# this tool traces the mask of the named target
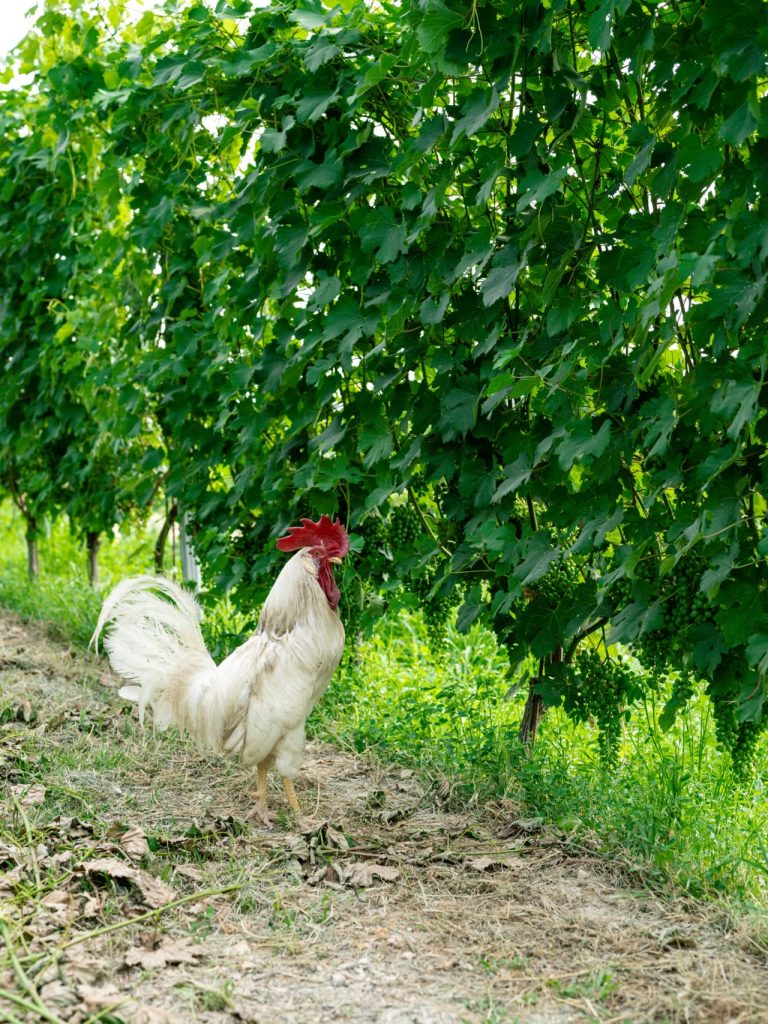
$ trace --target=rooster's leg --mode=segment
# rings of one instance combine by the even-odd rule
[[[272,826],[273,821],[272,817],[267,808],[267,774],[268,770],[266,762],[257,765],[257,788],[254,796],[256,804],[248,816],[249,820],[256,818],[262,821],[262,823],[268,827]]]
[[[303,817],[295,789],[292,779],[285,777],[282,779],[286,797],[291,808],[297,818],[302,819]]]

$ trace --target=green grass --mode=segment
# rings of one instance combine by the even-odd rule
[[[363,664],[336,677],[312,721],[317,734],[434,775],[446,775],[453,784],[454,797],[462,800],[512,798],[527,815],[541,815],[576,845],[620,861],[640,884],[686,892],[699,899],[723,895],[763,904],[768,891],[768,851],[762,838],[768,834],[768,801],[764,780],[768,775],[765,745],[760,747],[758,769],[753,781],[737,785],[727,758],[716,749],[708,701],[701,693],[668,733],[659,732],[654,723],[663,705],[663,697],[635,709],[624,736],[620,766],[614,771],[603,770],[598,759],[595,731],[587,725],[575,725],[558,709],[544,717],[532,758],[525,757],[515,737],[522,710],[522,697],[507,702],[506,663],[489,633],[474,628],[466,637],[453,633],[445,667],[435,666],[417,619],[406,617],[384,624],[378,634],[363,646]]]
[[[27,576],[23,525],[13,506],[8,501],[0,503],[0,603],[25,618],[48,622],[60,638],[82,644],[88,644],[100,608],[103,592],[110,586],[127,576],[152,571],[153,540],[145,531],[131,530],[113,538],[104,538],[99,555],[101,584],[100,592],[88,586],[85,548],[71,532],[64,517],[49,527],[40,542],[41,571],[39,580],[32,586]]]
[[[532,758],[525,757],[516,738],[524,696],[507,699],[510,684],[506,660],[491,634],[476,627],[464,636],[451,631],[447,655],[441,665],[432,657],[419,615],[383,618],[376,634],[362,645],[357,661],[340,670],[309,723],[312,735],[413,769],[440,785],[445,798],[458,802],[510,799],[527,816],[540,815],[575,846],[616,860],[639,885],[706,898],[723,897],[763,906],[768,892],[768,811],[766,746],[760,745],[757,773],[751,782],[736,784],[728,758],[716,749],[708,701],[700,694],[667,734],[654,726],[665,697],[662,691],[650,695],[646,705],[635,708],[624,735],[619,768],[607,772],[598,763],[595,731],[587,725],[574,725],[559,711],[550,711],[544,718]],[[26,581],[22,529],[8,505],[0,509],[0,602],[25,617],[49,621],[66,640],[87,643],[102,599],[86,585],[84,553],[62,523],[41,544],[42,579],[34,585]],[[138,533],[104,545],[102,561],[103,586],[149,568],[152,542]],[[221,601],[207,611],[206,638],[217,655],[227,650],[247,620]]]

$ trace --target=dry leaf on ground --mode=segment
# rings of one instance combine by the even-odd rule
[[[138,888],[146,904],[152,908],[158,908],[174,900],[177,894],[170,886],[146,872],[123,862],[115,858],[100,858],[84,862],[78,866],[83,872],[89,875],[101,875],[130,882]]]
[[[326,828],[326,841],[328,846],[339,850],[345,852],[349,850],[349,843],[346,837],[339,831],[328,825]]]
[[[25,869],[23,865],[18,865],[12,869],[4,872],[0,877],[0,897],[5,898],[12,898],[16,886],[21,883],[25,875]]]
[[[268,840],[265,844],[267,848],[286,853],[289,858],[294,858],[300,861],[306,861],[310,860],[310,846],[306,839],[301,835],[293,833],[288,833],[283,836]]]
[[[94,829],[92,823],[88,822],[84,822],[75,817],[58,816],[50,821],[50,828],[62,831],[71,839],[90,838],[93,834]]]
[[[60,1008],[77,1006],[80,1001],[79,996],[70,988],[58,979],[55,979],[43,985],[39,990],[40,997],[45,1004],[49,1006],[55,1006],[57,1010],[62,1010]]]
[[[192,865],[181,864],[174,867],[174,875],[179,875],[181,876],[197,882],[202,881],[204,876],[202,870]]]
[[[392,883],[400,877],[400,871],[395,867],[373,863],[358,862],[343,865],[343,879],[344,883],[353,887],[368,887],[374,884],[378,880]]]
[[[96,986],[85,984],[78,986],[78,992],[85,1008],[92,1010],[98,1010],[106,1008],[115,1008],[128,1002],[128,997],[119,991],[114,984],[108,983],[102,986]]]
[[[168,964],[195,963],[196,959],[206,955],[206,947],[192,943],[191,939],[182,937],[178,939],[167,939],[154,949],[149,949],[145,947],[134,947],[125,954],[125,962],[127,966],[139,965],[145,969],[163,967]]]
[[[25,862],[22,850],[17,846],[0,841],[0,867],[5,868],[10,864],[21,865]]]
[[[101,874],[107,877],[131,881],[135,881],[137,873],[137,869],[116,858],[104,857],[82,862],[78,867],[88,874]]]
[[[27,785],[23,784],[10,785],[10,791],[18,800],[22,807],[28,807],[38,805],[44,802],[46,794],[46,787],[40,784]]]
[[[110,838],[117,837],[118,844],[123,852],[133,861],[139,861],[150,852],[148,841],[144,830],[137,826],[132,826],[125,829],[121,826],[114,826],[106,833]]]
[[[467,858],[463,863],[470,869],[479,872],[495,871],[507,867],[507,861],[502,858],[487,856],[472,858]]]
[[[137,877],[136,882],[147,905],[153,908],[161,907],[177,898],[175,890],[165,883],[144,871],[137,871]]]
[[[311,884],[317,884],[323,882],[333,885],[344,885],[354,888],[364,888],[372,886],[378,881],[393,882],[401,876],[397,868],[390,866],[363,862],[349,863],[341,863],[335,862],[318,868],[307,880]]]
[[[74,895],[63,890],[57,889],[46,894],[40,901],[41,908],[45,908],[46,914],[46,920],[52,920],[63,924],[79,913],[78,901]]]
[[[74,951],[63,958],[54,967],[58,977],[64,976],[68,982],[95,987],[97,982],[102,981],[112,973],[110,963],[101,956],[94,956],[87,953]]]
[[[81,916],[86,917],[94,917],[103,911],[104,904],[104,900],[101,894],[95,893],[88,897],[85,901],[81,909]]]

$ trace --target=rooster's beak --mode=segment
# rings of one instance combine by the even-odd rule
[[[328,562],[331,564],[337,565],[342,563],[342,559],[339,557],[333,556],[328,559]]]

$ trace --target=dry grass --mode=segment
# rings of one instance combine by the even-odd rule
[[[0,765],[5,785],[0,854],[4,955],[0,965],[0,1021],[103,1022],[292,1022],[361,1021],[394,1024],[624,1022],[768,1022],[765,935],[761,921],[731,921],[727,913],[630,892],[599,860],[575,858],[570,847],[532,821],[521,821],[514,806],[502,803],[470,815],[451,813],[440,803],[441,787],[323,746],[312,746],[299,784],[300,799],[319,823],[302,835],[285,813],[273,833],[246,822],[251,781],[239,767],[201,754],[174,736],[142,734],[102,663],[57,645],[42,632],[7,616],[0,620]],[[276,785],[272,800],[283,805]]]

